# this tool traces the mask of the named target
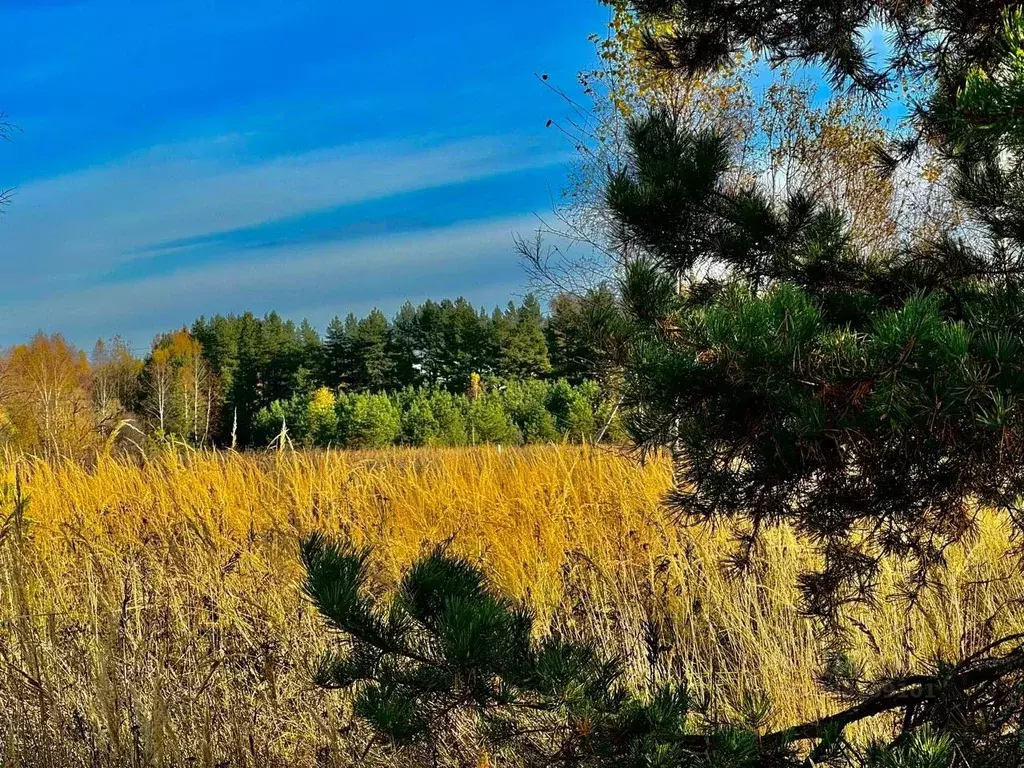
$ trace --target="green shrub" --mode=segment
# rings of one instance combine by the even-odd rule
[[[392,445],[401,433],[401,414],[398,407],[386,394],[343,394],[337,401],[338,430],[339,436],[346,447],[363,449],[382,448]]]
[[[494,443],[505,444],[515,444],[521,442],[521,435],[506,410],[500,394],[487,392],[470,400],[467,409],[467,424],[470,444]]]
[[[611,415],[611,408],[598,385],[590,381],[574,386],[563,380],[554,383],[541,380],[517,381],[491,379],[478,395],[456,394],[439,388],[407,387],[388,396],[353,393],[338,395],[324,386],[308,394],[274,402],[255,415],[254,436],[265,446],[278,439],[284,419],[292,445],[308,447],[346,446],[353,447],[382,447],[396,442],[414,446],[460,446],[484,443],[592,442]],[[620,441],[624,437],[618,417],[604,437]],[[397,413],[398,432],[393,431]]]
[[[416,391],[399,402],[401,409],[401,441],[406,444],[416,446],[427,446],[443,443],[442,431],[441,426],[435,416],[428,396],[422,391]]]
[[[267,445],[279,438],[283,424],[287,429],[287,434],[293,445],[306,446],[309,433],[307,398],[300,396],[296,396],[288,400],[278,400],[263,408],[256,414],[253,425],[254,436],[262,445]]]
[[[574,387],[563,379],[551,384],[546,405],[555,418],[558,430],[571,442],[592,442],[596,439],[597,428],[593,405],[586,392],[580,387]]]
[[[537,380],[511,381],[502,383],[499,388],[504,407],[526,443],[560,442],[562,436],[559,431],[555,419],[547,409],[548,390],[549,386],[546,382]]]
[[[429,395],[430,409],[438,425],[439,444],[447,446],[461,446],[469,444],[466,409],[468,402],[466,396],[458,397],[444,390],[435,389]]]

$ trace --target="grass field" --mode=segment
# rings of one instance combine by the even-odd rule
[[[658,505],[671,477],[665,462],[642,466],[604,450],[547,447],[516,450],[480,449],[259,455],[203,454],[155,459],[141,467],[104,460],[92,468],[8,460],[0,561],[0,726],[6,766],[190,765],[321,766],[350,764],[350,748],[362,737],[350,730],[343,696],[311,690],[307,670],[328,640],[319,620],[300,596],[297,538],[312,529],[347,535],[373,546],[379,581],[385,585],[424,548],[450,538],[453,548],[486,566],[499,587],[530,602],[548,628],[603,640],[608,649],[627,658],[632,681],[640,686],[657,672],[682,671],[715,708],[733,708],[746,697],[769,696],[775,725],[824,713],[837,705],[819,693],[813,676],[820,650],[812,627],[796,608],[795,574],[809,561],[806,549],[788,530],[774,530],[754,573],[728,578],[719,565],[728,550],[726,533],[679,528]],[[889,601],[853,628],[854,653],[874,672],[922,666],[938,652],[969,652],[1000,632],[1024,626],[1024,582],[1010,558],[1006,532],[990,520],[971,546],[953,553],[948,574],[917,610]],[[647,653],[654,635],[663,647],[652,672]],[[18,514],[13,483],[17,473],[27,502]]]

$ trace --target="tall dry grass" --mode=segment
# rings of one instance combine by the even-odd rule
[[[712,706],[727,709],[755,696],[769,696],[775,725],[822,714],[836,705],[820,693],[813,677],[820,650],[813,628],[797,611],[795,576],[809,561],[806,549],[788,530],[773,531],[755,573],[730,579],[719,565],[728,548],[725,533],[682,529],[665,516],[658,503],[669,482],[668,466],[656,462],[643,467],[602,450],[558,448],[395,451],[386,453],[208,454],[160,457],[140,467],[105,459],[95,466],[8,461],[0,560],[0,763],[15,766],[297,766],[348,765],[360,734],[351,731],[343,697],[310,689],[307,670],[327,641],[321,622],[300,596],[297,538],[316,528],[374,546],[379,579],[385,584],[422,550],[441,540],[485,566],[500,587],[530,602],[547,628],[600,639],[611,652],[622,654],[637,685],[665,670],[683,672]],[[993,519],[970,546],[954,553],[941,585],[914,610],[889,602],[854,626],[855,654],[873,672],[921,666],[937,653],[967,653],[997,633],[1024,627],[1024,580],[1009,559],[1007,533]],[[20,508],[12,485],[17,471],[28,503]]]

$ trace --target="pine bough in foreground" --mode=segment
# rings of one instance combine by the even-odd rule
[[[555,638],[536,640],[532,614],[490,588],[481,570],[439,548],[410,566],[390,601],[378,600],[369,590],[368,552],[315,535],[302,542],[301,555],[307,574],[304,590],[339,637],[337,649],[327,654],[316,671],[316,684],[325,689],[347,689],[354,694],[354,713],[371,728],[364,758],[374,751],[403,765],[474,765],[484,751],[496,764],[518,766],[676,766],[745,768],[780,766],[844,766],[860,768],[1006,767],[1024,764],[1020,715],[1024,684],[1024,653],[1010,638],[958,664],[940,666],[934,674],[887,681],[866,692],[840,664],[833,664],[829,681],[835,689],[862,690],[858,703],[836,715],[781,731],[763,733],[755,717],[745,724],[712,721],[688,695],[684,680],[672,680],[643,695],[622,686],[620,660],[604,657],[598,647]],[[843,738],[846,726],[879,714],[899,717],[890,742],[859,750]]]

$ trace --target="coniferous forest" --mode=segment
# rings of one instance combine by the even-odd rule
[[[490,443],[579,442],[622,438],[613,398],[599,382],[608,377],[612,359],[607,334],[600,325],[600,309],[609,302],[610,288],[597,288],[582,296],[557,295],[546,313],[534,295],[489,312],[462,299],[404,305],[392,319],[376,309],[365,317],[335,317],[321,333],[305,321],[297,324],[274,313],[201,317],[188,327],[157,336],[149,353],[139,357],[120,339],[98,342],[88,356],[58,336],[39,336],[8,351],[1,365],[12,395],[3,406],[3,439],[10,446],[51,456],[80,456],[112,440],[128,450],[139,437],[152,443],[178,442],[196,447],[262,448],[283,442],[296,447],[382,447],[394,444],[454,446]],[[34,394],[40,380],[52,377],[62,382],[43,407]]]

